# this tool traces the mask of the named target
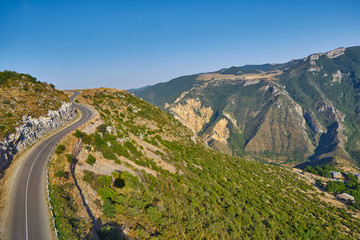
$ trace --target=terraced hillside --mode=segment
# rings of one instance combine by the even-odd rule
[[[198,74],[177,78],[165,83],[160,83],[140,91],[133,92],[134,94],[167,111],[201,137],[214,149],[230,154],[241,156],[247,153],[260,160],[289,166],[302,165],[315,165],[332,164],[345,170],[358,171],[360,164],[360,117],[360,46],[349,48],[339,48],[326,53],[313,54],[303,59],[293,60],[284,64],[247,65],[242,67],[233,67],[212,73]]]
[[[64,139],[60,144],[53,157],[50,166],[51,201],[60,239],[95,239],[95,234],[101,239],[290,239],[350,239],[359,238],[360,222],[349,210],[336,208],[322,201],[324,195],[303,180],[301,176],[283,167],[261,164],[255,161],[234,157],[212,150],[190,130],[170,115],[125,91],[106,89],[82,90],[79,101],[94,107],[99,114],[95,119]],[[83,145],[76,161],[72,160],[72,151],[81,137]],[[73,176],[70,171],[70,164],[76,163]]]

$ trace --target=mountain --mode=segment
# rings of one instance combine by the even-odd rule
[[[68,96],[64,93],[56,89],[54,85],[38,81],[37,79],[27,74],[18,73],[10,71],[4,71],[0,73],[0,179],[3,172],[10,164],[17,153],[24,150],[30,145],[34,143],[40,138],[48,133],[57,129],[66,123],[72,120],[76,117],[76,113],[71,104]]]
[[[189,75],[177,78],[165,83],[160,83],[140,91],[134,92],[135,95],[167,111],[201,137],[213,148],[226,153],[240,156],[247,154],[258,160],[289,166],[321,165],[329,163],[346,170],[355,170],[360,168],[360,116],[360,47],[349,48],[340,48],[324,53],[313,54],[307,57],[281,64],[248,65],[241,67],[233,67],[210,73]]]
[[[148,88],[152,86],[150,85],[145,86],[140,88],[138,88],[129,89],[126,91],[135,92],[147,89]]]
[[[62,140],[49,164],[49,175],[51,204],[59,239],[266,239],[350,239],[359,238],[360,220],[353,216],[356,212],[345,209],[346,205],[329,198],[306,180],[303,175],[286,168],[230,156],[213,150],[191,131],[169,114],[126,91],[102,88],[82,91],[78,99],[80,103],[90,105],[97,111],[97,117]],[[79,152],[74,159],[73,151]]]

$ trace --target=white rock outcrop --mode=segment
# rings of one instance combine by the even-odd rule
[[[22,119],[23,124],[22,124],[16,128],[14,133],[7,135],[4,141],[0,141],[0,171],[4,171],[10,164],[14,157],[16,153],[20,152],[24,150],[29,146],[34,143],[38,141],[38,139],[50,132],[54,131],[68,122],[74,119],[77,115],[77,113],[73,107],[71,103],[64,102],[61,107],[57,110],[52,110],[48,112],[46,116],[39,117],[38,119],[30,116],[23,116]]]

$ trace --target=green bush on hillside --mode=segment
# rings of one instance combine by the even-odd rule
[[[89,154],[86,161],[89,165],[93,165],[94,164],[96,160],[94,156],[90,154]]]
[[[66,149],[66,147],[65,146],[60,144],[60,146],[59,144],[55,150],[55,153],[58,154],[58,155],[63,153]]]

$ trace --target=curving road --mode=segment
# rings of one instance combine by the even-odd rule
[[[48,137],[39,144],[35,145],[25,157],[23,160],[23,164],[16,174],[10,211],[9,225],[9,239],[23,240],[47,240],[51,239],[51,231],[47,203],[47,199],[45,189],[45,169],[49,156],[62,137],[91,119],[96,115],[91,108],[79,104],[73,103],[76,108],[82,112],[82,117],[74,123]],[[74,92],[73,96],[70,98],[72,102],[81,92]]]

